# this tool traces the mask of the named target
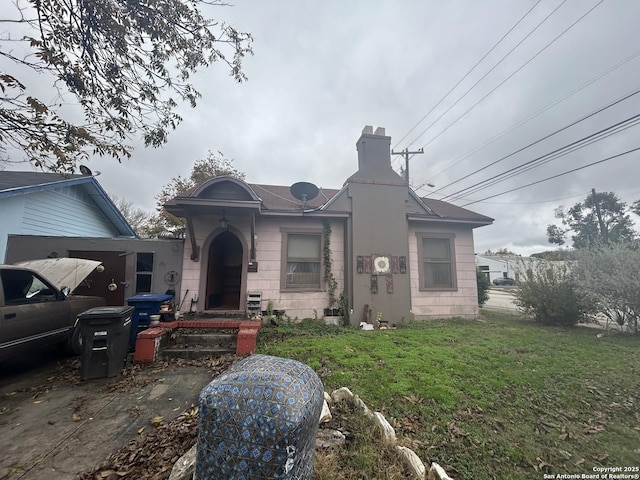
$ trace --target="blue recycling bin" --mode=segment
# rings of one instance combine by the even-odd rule
[[[145,294],[139,294],[127,299],[128,305],[135,308],[132,316],[130,336],[130,345],[135,347],[136,338],[139,331],[148,328],[150,321],[150,315],[159,313],[162,304],[171,300],[174,296],[167,294],[158,294],[149,293]]]

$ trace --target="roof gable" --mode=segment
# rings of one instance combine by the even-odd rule
[[[195,188],[189,193],[188,197],[195,197],[200,199],[230,201],[259,201],[259,198],[249,185],[243,181],[231,176],[218,176],[210,179]]]
[[[63,188],[70,187],[83,189],[101,212],[115,228],[119,235],[123,236],[136,237],[135,233],[122,214],[97,181],[94,176],[82,175],[66,175],[55,173],[2,171],[0,175],[0,199],[21,195],[27,195],[48,190],[57,190]]]

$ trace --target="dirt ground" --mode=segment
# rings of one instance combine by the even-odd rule
[[[80,473],[90,471],[105,461],[109,455],[129,444],[132,458],[141,453],[135,450],[135,440],[146,439],[147,447],[155,442],[162,444],[162,437],[172,437],[171,422],[197,406],[199,393],[207,384],[235,361],[234,356],[198,361],[175,361],[147,366],[129,366],[117,377],[80,381],[80,359],[65,357],[52,351],[27,356],[15,361],[0,363],[0,452],[0,479],[63,480],[81,478]],[[168,464],[183,453],[165,451],[163,461]]]

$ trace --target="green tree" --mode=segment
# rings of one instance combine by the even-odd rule
[[[149,222],[148,236],[154,236],[165,234],[177,237],[185,236],[186,221],[171,214],[164,209],[164,204],[175,197],[189,191],[207,180],[216,176],[227,175],[243,180],[246,175],[233,167],[233,160],[225,158],[222,152],[213,153],[209,151],[206,157],[195,162],[189,177],[185,178],[181,176],[174,177],[156,198],[156,207],[157,213]]]
[[[483,306],[487,302],[489,298],[489,292],[490,284],[489,279],[486,273],[482,271],[478,268],[476,268],[477,287],[478,295],[478,302],[479,306]]]
[[[252,37],[226,24],[205,18],[199,9],[204,5],[225,5],[218,0],[14,0],[3,4],[0,54],[6,71],[0,71],[0,89],[3,95],[0,107],[0,162],[15,161],[16,152],[23,151],[23,160],[45,170],[73,173],[79,161],[93,155],[109,155],[119,160],[132,154],[129,142],[134,134],[140,133],[145,145],[156,147],[166,142],[168,132],[180,124],[181,118],[176,112],[179,100],[195,108],[200,94],[189,81],[193,73],[216,62],[226,63],[232,77],[239,82],[246,79],[241,66],[243,58],[251,52]],[[52,83],[54,97],[45,99],[35,80]]]
[[[636,234],[633,228],[633,223],[628,213],[629,211],[627,204],[623,202],[612,192],[598,192],[594,190],[585,200],[566,210],[562,207],[558,207],[555,212],[555,216],[561,221],[561,225],[548,225],[547,230],[548,242],[560,245],[565,244],[567,234],[571,233],[572,244],[574,248],[583,248],[602,243],[606,244],[630,240],[634,238]]]
[[[636,242],[620,242],[609,245],[599,245],[577,251],[577,261],[573,269],[578,289],[584,295],[588,295],[593,301],[593,313],[602,315],[634,332],[640,331],[639,325],[640,315],[640,245]]]

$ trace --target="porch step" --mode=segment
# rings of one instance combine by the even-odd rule
[[[195,333],[193,334],[181,334],[176,339],[176,345],[187,347],[206,346],[212,347],[216,346],[221,347],[232,347],[235,349],[237,334],[233,333]]]
[[[183,359],[194,360],[208,357],[212,357],[235,353],[235,345],[233,348],[213,347],[205,347],[201,346],[196,348],[169,348],[161,350],[161,356],[164,358],[179,358]]]
[[[165,358],[172,358],[195,359],[232,353],[236,353],[237,333],[181,333],[174,341],[171,345],[161,351],[161,355]]]

